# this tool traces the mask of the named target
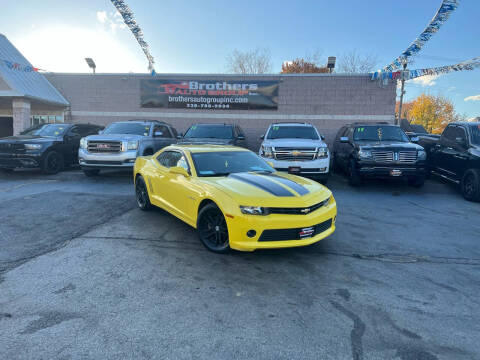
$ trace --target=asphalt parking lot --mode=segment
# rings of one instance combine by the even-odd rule
[[[0,346],[2,359],[234,359],[461,359],[478,359],[480,355],[480,299],[480,204],[466,202],[451,185],[430,179],[423,189],[415,189],[401,183],[371,182],[357,188],[350,188],[342,176],[334,175],[329,184],[338,204],[337,230],[332,236],[311,247],[282,250],[216,255],[205,250],[191,228],[161,210],[145,213],[136,209],[130,175],[113,173],[87,179],[77,168],[53,176],[27,171],[0,175]]]

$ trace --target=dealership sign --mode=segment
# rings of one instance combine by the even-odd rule
[[[246,81],[198,80],[181,80],[145,79],[141,81],[141,107],[147,108],[207,109],[230,110],[276,110],[278,107],[278,95],[279,81]]]

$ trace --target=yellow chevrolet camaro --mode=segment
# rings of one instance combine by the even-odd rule
[[[210,145],[176,145],[164,148],[152,156],[139,157],[135,162],[134,173],[136,198],[139,208],[146,211],[154,205],[163,209],[195,228],[202,243],[210,250],[216,252],[225,252],[231,249],[247,251],[264,248],[279,248],[301,246],[312,244],[334,233],[337,210],[334,198],[329,189],[312,180],[275,171],[271,166],[253,152],[239,147]]]

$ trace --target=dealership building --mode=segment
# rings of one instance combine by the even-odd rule
[[[396,91],[395,83],[384,84],[371,80],[368,74],[283,74],[257,75],[201,74],[96,74],[38,72],[4,36],[0,34],[0,137],[15,134],[34,124],[59,122],[90,123],[105,125],[115,121],[135,119],[155,119],[171,123],[179,132],[183,132],[193,123],[236,123],[244,130],[249,148],[256,149],[260,143],[259,138],[272,122],[306,122],[314,124],[326,137],[330,143],[337,130],[344,124],[354,122],[394,122]]]

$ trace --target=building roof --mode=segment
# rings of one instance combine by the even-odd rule
[[[62,106],[66,106],[70,104],[58,91],[41,73],[34,71],[32,66],[26,59],[3,34],[0,34],[0,97],[25,97]]]

